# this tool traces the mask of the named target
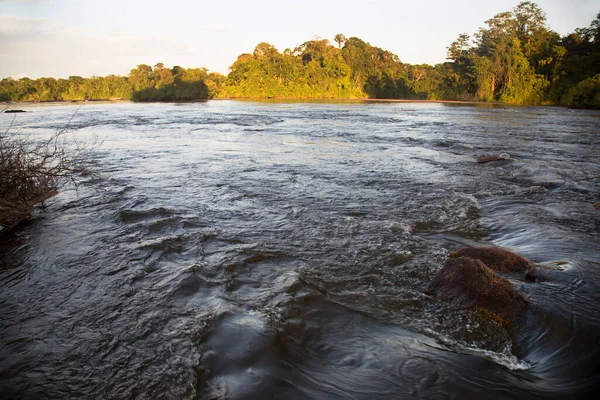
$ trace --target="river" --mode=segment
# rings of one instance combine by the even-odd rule
[[[59,195],[47,201],[34,222],[0,238],[0,397],[5,399],[86,398],[332,399],[447,398],[584,398],[598,388],[600,340],[600,212],[591,206],[600,199],[600,112],[547,107],[516,107],[425,103],[212,101],[180,104],[87,103],[82,106],[64,104],[19,106],[30,113],[0,115],[0,131],[42,139],[67,125],[69,137],[97,145],[88,157],[99,176],[80,177],[80,183],[63,182]],[[502,246],[540,263],[540,279],[532,283],[510,274],[512,284],[536,305],[536,312],[515,341],[504,330],[472,311],[431,297],[427,288],[451,251],[461,247],[483,244]],[[508,161],[483,164],[473,162],[478,155],[510,154]]]

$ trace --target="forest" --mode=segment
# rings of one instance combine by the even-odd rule
[[[413,65],[402,62],[398,56],[355,37],[347,37],[340,33],[333,38],[334,44],[326,39],[310,40],[293,49],[285,49],[282,53],[269,43],[259,43],[253,52],[240,55],[231,66],[227,76],[200,68],[165,67],[161,62],[152,67],[143,63],[130,71],[129,75],[84,78],[73,75],[67,79],[42,78],[34,80],[5,78],[0,81],[0,101],[66,101],[128,99],[134,101],[194,101],[214,98],[393,99],[447,100],[558,105],[579,108],[600,108],[600,15],[587,27],[575,29],[572,33],[562,37],[548,27],[545,14],[534,2],[524,1],[511,10],[501,13],[486,21],[484,26],[471,35],[462,33],[447,48],[447,61],[433,66],[425,64]]]

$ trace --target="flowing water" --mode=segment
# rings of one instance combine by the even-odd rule
[[[67,181],[31,224],[0,238],[0,398],[83,398],[378,399],[401,398],[584,398],[597,388],[600,344],[600,212],[591,206],[600,199],[600,113],[555,108],[480,106],[413,103],[295,103],[211,101],[191,104],[99,104],[24,106],[30,114],[0,114],[0,131],[43,139],[68,123],[69,135],[86,142],[101,141],[89,158],[100,177],[82,177],[78,188]],[[526,282],[519,276],[507,276],[517,289],[537,306],[515,338],[477,313],[431,297],[427,287],[452,250],[481,244],[501,245],[541,264],[538,282]],[[474,163],[476,155],[508,153],[511,160],[486,164]]]

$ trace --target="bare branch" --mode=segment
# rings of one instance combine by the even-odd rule
[[[68,131],[68,127],[77,113],[78,109],[63,128],[59,129],[46,140],[40,142],[27,138],[12,136],[6,135],[0,137],[0,224],[9,225],[3,222],[1,217],[11,218],[15,215],[29,214],[33,206],[32,201],[56,192],[61,179],[69,180],[77,185],[79,176],[97,175],[87,167],[90,151],[99,144],[96,140],[91,147],[74,139],[75,146],[69,147],[69,142],[65,136]]]

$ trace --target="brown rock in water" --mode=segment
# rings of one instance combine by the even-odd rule
[[[503,249],[495,247],[480,247],[478,248],[462,248],[452,253],[450,257],[466,257],[482,261],[488,267],[496,271],[503,272],[524,272],[527,280],[535,280],[536,268],[536,264],[524,257]]]
[[[430,286],[430,290],[436,297],[462,305],[479,309],[498,316],[510,326],[517,322],[521,321],[532,304],[516,291],[508,280],[498,275],[481,261],[476,259],[465,257],[449,258],[445,265],[439,272]]]
[[[600,210],[600,202],[596,202],[593,206],[595,209]]]
[[[505,161],[506,159],[507,158],[497,155],[486,155],[484,156],[483,156],[476,158],[476,162],[479,163],[486,163],[494,161]]]

